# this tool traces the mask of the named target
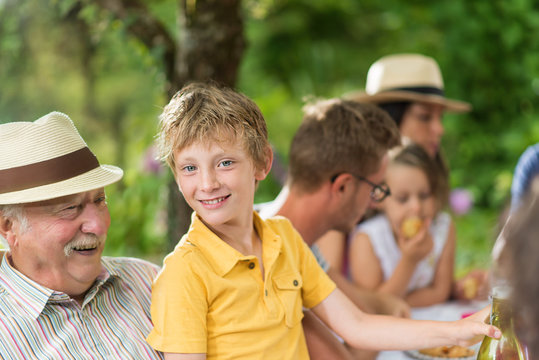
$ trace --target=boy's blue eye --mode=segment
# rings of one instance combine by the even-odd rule
[[[232,165],[232,161],[230,160],[225,160],[221,162],[221,165],[225,167]]]
[[[188,165],[183,168],[183,169],[188,172],[191,172],[196,170],[196,167],[191,165]]]

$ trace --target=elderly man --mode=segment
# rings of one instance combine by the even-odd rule
[[[109,258],[101,256],[110,222],[104,187],[121,179],[123,172],[117,167],[100,164],[78,133],[69,117],[59,112],[53,112],[33,122],[16,122],[0,125],[0,235],[7,241],[9,248],[0,266],[0,354],[3,359],[162,359],[161,355],[153,350],[145,341],[151,327],[150,312],[151,283],[159,270],[157,266],[141,260],[122,258]]]

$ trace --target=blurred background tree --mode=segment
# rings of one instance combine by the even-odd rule
[[[538,103],[539,83],[539,10],[533,0],[466,1],[462,0],[431,2],[427,1],[285,0],[204,1],[200,0],[155,0],[73,1],[0,0],[0,75],[3,81],[0,93],[0,121],[31,121],[52,110],[64,111],[71,116],[102,162],[118,164],[126,170],[124,182],[108,190],[113,220],[106,253],[141,256],[159,261],[177,239],[167,222],[167,202],[172,190],[170,173],[153,160],[153,142],[159,113],[170,97],[186,80],[213,77],[237,88],[255,100],[265,114],[272,143],[285,165],[290,141],[301,120],[301,108],[306,97],[337,97],[364,88],[368,66],[381,56],[398,52],[418,52],[434,57],[441,66],[448,96],[468,101],[474,105],[473,113],[462,115],[446,115],[444,147],[451,169],[451,186],[468,189],[474,196],[474,207],[466,215],[456,215],[458,240],[457,267],[461,272],[472,266],[487,266],[491,242],[497,233],[498,219],[507,204],[512,172],[520,153],[529,145],[539,141]],[[229,26],[236,26],[234,36],[222,31],[222,41],[233,38],[240,42],[219,44],[204,39],[224,20],[215,16],[217,4],[242,5],[238,17],[228,15]],[[237,54],[237,69],[212,67],[217,72],[200,74],[196,65],[210,63],[209,58],[223,63],[222,54]],[[280,175],[262,182],[256,201],[270,201],[280,189]]]

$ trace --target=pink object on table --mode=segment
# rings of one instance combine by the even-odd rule
[[[461,319],[468,317],[474,314],[474,312],[466,312],[461,315]]]

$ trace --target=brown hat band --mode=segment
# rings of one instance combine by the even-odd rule
[[[405,91],[412,92],[429,95],[434,95],[445,96],[445,92],[442,89],[434,87],[397,87],[399,88],[394,88],[383,90],[386,91]]]
[[[23,190],[40,186],[54,183],[69,179],[94,169],[100,166],[98,160],[87,146],[78,150],[59,157],[23,166],[8,169],[0,170],[0,194]]]

